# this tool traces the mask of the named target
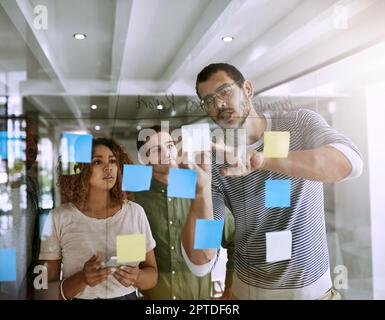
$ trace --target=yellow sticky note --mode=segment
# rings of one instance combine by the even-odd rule
[[[132,234],[128,235],[117,235],[117,262],[120,263],[139,262],[145,260],[146,248],[146,239],[145,234]]]
[[[266,131],[264,134],[264,157],[269,158],[287,158],[289,150],[290,138],[290,132],[282,131]]]

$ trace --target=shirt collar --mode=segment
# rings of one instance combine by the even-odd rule
[[[167,190],[167,185],[160,182],[153,178],[152,177],[151,186],[151,190],[156,191],[160,191],[165,190],[163,191]]]
[[[266,126],[265,131],[271,131],[272,127],[272,123],[271,116],[267,113],[263,113],[263,115],[266,120]],[[264,142],[264,137],[262,134],[262,136],[259,140],[248,146],[254,149],[256,149],[260,147]]]

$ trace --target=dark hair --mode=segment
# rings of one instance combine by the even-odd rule
[[[239,87],[242,87],[245,81],[245,79],[241,72],[234,66],[226,63],[216,63],[206,66],[198,75],[196,81],[196,87],[195,87],[198,97],[201,98],[198,91],[198,84],[206,81],[215,73],[219,71],[223,71],[232,79],[236,82]]]
[[[82,206],[86,204],[89,188],[89,182],[91,175],[91,164],[87,163],[79,163],[74,166],[75,173],[80,169],[80,173],[69,175],[63,175],[61,171],[60,162],[59,160],[58,175],[59,175],[58,184],[60,191],[62,203],[69,202],[75,203]],[[111,200],[121,205],[125,199],[132,199],[132,193],[122,191],[123,164],[133,164],[133,162],[127,153],[123,149],[123,148],[112,139],[104,138],[98,138],[93,140],[92,148],[94,152],[95,146],[102,145],[108,147],[112,152],[116,158],[118,170],[116,182],[113,188],[110,190]]]
[[[136,144],[137,146],[137,151],[139,151],[142,146],[148,141],[150,137],[146,137],[146,140],[139,140],[139,137],[140,133],[139,131],[137,138]],[[154,126],[141,129],[143,130],[147,129],[155,131],[157,133],[161,132],[162,130],[160,125],[154,125]]]

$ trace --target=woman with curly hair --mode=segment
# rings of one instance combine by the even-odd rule
[[[132,164],[131,160],[119,145],[111,139],[100,138],[93,140],[92,164],[76,164],[75,169],[76,175],[66,176],[60,174],[58,183],[62,196],[62,205],[52,210],[43,229],[39,263],[48,267],[48,281],[60,299],[136,299],[136,288],[143,289],[149,289],[155,286],[157,281],[157,268],[153,250],[155,243],[143,208],[130,200],[131,195],[122,191],[122,180],[123,164]],[[131,266],[109,267],[104,266],[104,262],[112,256],[116,256],[116,235],[145,234],[146,238],[146,257],[144,261]],[[61,271],[63,279],[59,282]]]

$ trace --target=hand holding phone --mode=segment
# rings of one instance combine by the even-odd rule
[[[130,266],[135,267],[139,264],[137,263],[118,263],[117,261],[117,257],[115,256],[111,256],[109,260],[108,260],[104,263],[104,267],[115,267],[117,268],[124,265],[125,266]]]
[[[104,266],[107,267],[118,267],[119,265],[117,263],[117,258],[116,256],[112,256],[111,258],[110,256],[110,259],[104,263]]]

